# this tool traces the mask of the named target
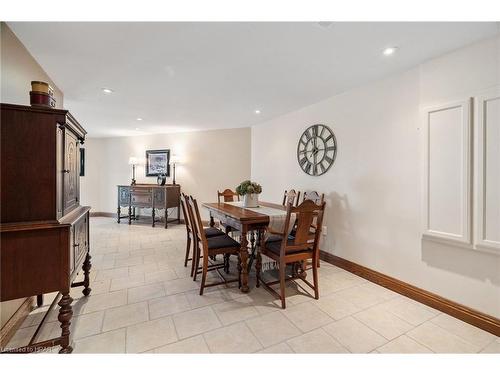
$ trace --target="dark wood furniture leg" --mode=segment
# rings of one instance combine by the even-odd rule
[[[153,205],[152,210],[152,227],[155,227],[155,208]]]
[[[186,249],[185,258],[184,267],[187,267],[187,263],[189,259],[189,257],[191,246],[191,237],[187,231],[186,234]],[[193,256],[192,260],[194,261],[194,253]]]
[[[165,223],[164,228],[167,229],[168,225],[168,211],[166,199],[165,200],[165,204],[164,208],[165,212],[164,217]]]
[[[39,294],[41,295],[37,295],[37,306],[39,307],[43,306],[43,294]]]
[[[90,278],[89,276],[92,265],[91,264],[91,257],[90,253],[87,253],[85,260],[83,264],[82,268],[84,272],[84,283],[83,281],[84,288],[82,292],[84,296],[88,296],[89,295],[91,291],[90,284]]]
[[[240,250],[241,264],[241,290],[244,294],[249,292],[248,281],[248,251],[247,247],[248,245],[247,234],[247,230],[246,226],[242,226],[241,235],[241,246]]]
[[[60,307],[58,319],[61,324],[62,333],[61,336],[61,348],[58,353],[70,353],[74,350],[70,345],[70,321],[73,314],[71,304],[73,300],[70,296],[68,290],[67,292],[62,293],[62,297],[58,304]]]
[[[121,209],[120,205],[119,207],[118,205],[117,212],[117,223],[120,223]]]
[[[180,221],[180,202],[179,205],[177,208],[177,222],[178,224],[182,223]]]
[[[285,277],[286,265],[283,259],[280,261],[279,268],[280,286],[280,290],[281,304],[283,309],[284,309],[286,308],[286,304],[285,299],[286,299],[285,290],[286,286],[285,285]]]
[[[214,217],[213,217],[211,213],[210,214],[210,221],[209,223],[210,227],[214,227],[215,225]]]
[[[256,253],[256,262],[255,266],[256,270],[256,287],[259,288],[260,286],[260,279],[259,281],[262,265],[261,244],[262,241],[264,237],[263,230],[259,229],[258,233],[258,237]]]
[[[132,217],[132,208],[133,207],[129,206],[128,213],[128,224],[131,225]]]

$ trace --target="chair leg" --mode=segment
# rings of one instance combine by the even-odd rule
[[[319,295],[318,278],[318,272],[317,267],[318,269],[319,259],[315,257],[314,256],[312,264],[313,272],[313,283],[314,287],[315,299],[319,299]]]
[[[195,261],[193,261],[192,268],[192,276],[194,281],[196,281],[197,274],[199,266],[200,256],[200,250],[197,241],[194,241],[194,253]]]
[[[191,239],[188,233],[187,236],[187,240],[185,258],[184,267],[187,267],[187,264],[189,257],[191,245]],[[194,255],[193,253],[192,261],[194,261]]]
[[[224,270],[226,274],[229,274],[230,260],[230,254],[224,254]]]
[[[280,262],[279,268],[280,284],[280,293],[282,309],[286,309],[285,297],[286,299],[285,290],[285,276],[286,266],[284,262]]]
[[[208,256],[204,256],[203,261],[203,266],[201,283],[200,288],[200,295],[203,295],[204,288],[205,286],[208,269]]]
[[[241,277],[242,268],[241,265],[241,257],[239,251],[237,254],[237,259],[238,281],[238,286],[240,290],[242,286]]]
[[[259,288],[260,286],[260,277],[262,265],[262,258],[261,253],[259,248],[258,247],[257,251],[255,268],[256,270],[256,287]]]

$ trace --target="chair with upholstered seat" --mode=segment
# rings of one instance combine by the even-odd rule
[[[241,266],[238,266],[238,278],[227,280],[219,270],[225,268],[225,262],[217,264],[210,259],[218,255],[237,255],[239,261],[240,243],[224,233],[222,236],[207,237],[204,230],[196,199],[190,196],[187,200],[188,214],[191,218],[193,224],[193,228],[196,234],[195,238],[197,243],[195,255],[195,259],[194,280],[196,280],[196,275],[202,273],[200,289],[200,295],[203,295],[204,288],[238,281],[241,286]],[[206,284],[208,271],[216,271],[222,281]],[[204,260],[202,266],[199,266],[200,260]]]
[[[219,191],[217,191],[218,195],[218,203],[221,203],[221,197],[223,202],[230,202],[239,201],[240,199],[239,195],[235,192],[228,188],[221,192]]]
[[[231,202],[235,202],[240,201],[240,197],[237,193],[227,187],[224,191],[217,191],[218,197],[218,203],[221,203],[221,201],[224,203]],[[226,234],[231,234],[232,237],[237,239],[239,232],[235,229],[221,221],[220,220],[220,225],[224,230]],[[226,273],[229,273],[229,255],[224,256],[224,261],[226,265],[225,270]]]
[[[184,219],[186,227],[186,249],[185,256],[184,267],[187,267],[188,261],[192,261],[191,270],[191,277],[193,277],[195,262],[193,261],[196,250],[196,246],[197,242],[195,239],[195,232],[193,228],[186,204],[187,196],[182,192],[181,202],[181,206]],[[223,235],[225,233],[213,227],[203,228],[207,238]],[[193,254],[190,258],[191,250],[191,246]]]
[[[293,189],[289,190],[290,191],[285,190],[283,198],[282,205],[285,206],[289,203],[290,203],[294,206],[297,206],[299,203],[300,196],[300,192],[301,191],[297,192]]]
[[[285,282],[291,280],[301,280],[314,290],[314,298],[319,300],[318,275],[317,267],[319,258],[319,243],[325,203],[318,205],[311,200],[307,200],[295,207],[289,202],[287,206],[287,211],[283,233],[280,234],[281,239],[274,238],[265,240],[263,236],[258,252],[256,265],[257,287],[262,283],[265,288],[281,299],[282,308],[286,308],[285,295]],[[261,279],[261,266],[262,262],[261,255],[265,255],[275,261],[279,267],[279,280],[271,282],[266,282]],[[286,265],[292,264],[292,269],[295,264],[307,261],[312,259],[313,279],[313,284],[306,280],[304,275],[297,274],[292,271],[291,277],[285,277]],[[291,220],[296,220],[295,231],[293,236],[289,235],[288,230]],[[310,231],[311,225],[315,219],[317,226],[317,230],[313,233]],[[271,286],[280,283],[280,293],[277,293]]]
[[[307,199],[311,200],[315,203],[318,204],[322,204],[324,201],[324,193],[320,194],[316,191],[309,191],[304,193],[303,197],[303,201],[307,200]],[[311,226],[311,231],[313,232],[316,230],[317,226],[316,222],[313,222]],[[318,259],[318,267],[320,267],[320,263]],[[308,267],[303,267],[306,268]]]
[[[323,203],[324,201],[324,193],[320,194],[316,191],[308,191],[304,193],[303,197],[303,201],[307,200],[311,200],[318,205]]]

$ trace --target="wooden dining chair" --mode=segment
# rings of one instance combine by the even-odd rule
[[[311,200],[317,204],[322,204],[324,201],[324,193],[320,194],[316,191],[309,191],[304,193],[303,197],[303,201],[307,200],[307,199]],[[317,224],[314,220],[311,226],[311,231],[315,231],[317,227]],[[310,265],[306,265],[303,270],[308,269]],[[320,263],[318,258],[318,267],[320,267]]]
[[[317,267],[319,256],[319,243],[325,203],[318,205],[310,200],[306,200],[296,207],[288,202],[284,230],[281,234],[281,240],[271,240],[265,241],[263,237],[258,252],[256,265],[257,287],[261,284],[272,294],[277,296],[281,301],[282,309],[286,308],[285,282],[298,279],[302,281],[314,290],[314,298],[319,300],[318,275]],[[266,282],[261,279],[261,274],[262,254],[276,261],[279,267],[279,280],[270,282]],[[290,277],[285,277],[286,265],[292,263],[292,270],[294,264],[304,262],[312,259],[313,279],[312,285],[303,275],[297,275],[294,271]],[[289,225],[291,220],[296,220],[296,231],[293,237],[289,235],[288,231]],[[311,234],[310,228],[314,219],[318,224],[318,230]],[[271,286],[280,283],[280,293],[276,292]],[[295,213],[295,219],[291,217]]]
[[[204,288],[234,282],[238,282],[241,287],[241,268],[239,259],[240,249],[241,245],[231,237],[225,234],[213,237],[207,237],[204,230],[196,199],[189,197],[187,201],[193,222],[193,226],[195,230],[197,244],[196,248],[195,261],[194,280],[196,280],[196,275],[200,273],[202,274],[200,289],[200,295],[203,295]],[[238,278],[227,280],[219,270],[225,268],[225,262],[221,263],[215,263],[210,258],[219,254],[224,255],[229,254],[238,256]],[[216,271],[222,281],[206,284],[208,271]],[[201,258],[203,262],[201,268],[199,265]]]
[[[300,192],[296,192],[294,189],[288,190],[290,191],[285,190],[283,198],[282,205],[285,206],[289,204],[287,203],[291,203],[293,206],[297,206],[299,203],[300,196]]]
[[[322,204],[324,201],[324,193],[320,194],[316,191],[308,191],[304,193],[303,197],[303,201],[308,200],[312,200],[314,203],[318,204]]]
[[[230,202],[239,201],[240,199],[239,195],[235,192],[228,188],[221,192],[219,190],[217,191],[218,195],[218,203],[221,203],[221,197],[223,202]]]
[[[197,242],[195,238],[196,233],[193,228],[192,219],[189,213],[187,205],[187,200],[188,196],[182,193],[181,202],[181,206],[184,219],[186,227],[186,249],[185,256],[184,267],[187,267],[188,261],[192,261],[191,268],[191,277],[193,277],[195,263],[193,260],[195,257]],[[217,236],[225,234],[216,228],[209,227],[204,229],[205,233],[207,237],[212,237]],[[189,254],[191,254],[191,247],[193,256]]]

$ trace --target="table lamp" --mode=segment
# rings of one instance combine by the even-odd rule
[[[170,159],[171,164],[172,162],[173,170],[173,185],[176,185],[176,178],[175,174],[176,164],[180,163],[181,161],[179,155],[175,154],[174,153]]]
[[[138,163],[138,159],[135,157],[131,157],[130,156],[128,165],[132,165],[133,176],[132,178],[131,185],[135,185],[136,184],[135,175],[135,167]]]

